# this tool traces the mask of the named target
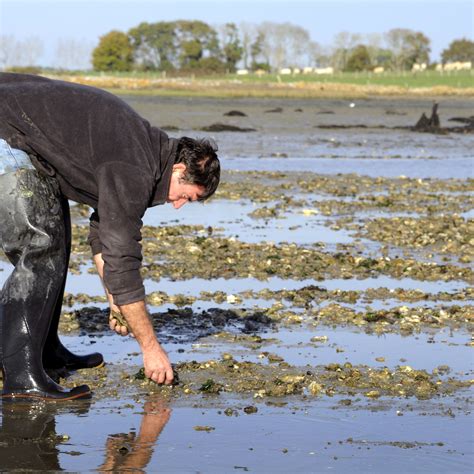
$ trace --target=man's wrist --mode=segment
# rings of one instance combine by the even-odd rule
[[[161,347],[155,335],[153,334],[143,340],[143,341],[139,342],[140,347],[143,353],[144,352],[149,352],[155,350],[161,350]]]

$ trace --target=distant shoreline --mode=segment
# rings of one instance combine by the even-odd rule
[[[439,84],[425,86],[366,84],[355,83],[359,79],[354,75],[354,82],[350,82],[352,77],[343,77],[344,82],[331,82],[332,78],[325,78],[321,81],[295,78],[279,82],[262,79],[254,80],[247,78],[243,80],[225,78],[172,78],[117,75],[45,75],[48,77],[97,87],[108,90],[117,94],[189,97],[232,98],[279,98],[283,99],[326,98],[350,98],[395,97],[415,98],[428,97],[474,97],[474,87]],[[401,75],[399,83],[409,81]],[[468,78],[469,83],[474,82],[470,74]],[[462,83],[466,83],[464,76]]]

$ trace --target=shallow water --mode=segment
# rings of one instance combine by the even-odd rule
[[[336,232],[325,226],[328,219],[318,215],[302,216],[298,213],[284,214],[280,219],[252,219],[247,215],[261,206],[246,202],[236,202],[224,200],[214,200],[206,204],[199,204],[179,209],[178,213],[170,206],[157,206],[148,210],[145,215],[143,221],[145,225],[157,225],[157,223],[168,225],[178,222],[185,222],[190,225],[200,225],[205,224],[217,229],[222,228],[221,234],[228,237],[235,237],[242,241],[253,243],[264,241],[272,241],[276,243],[285,242],[292,242],[302,245],[320,242],[332,244],[353,242],[348,232],[342,230]]]
[[[470,469],[469,440],[458,435],[469,430],[470,420],[464,414],[462,405],[452,408],[450,414],[443,413],[437,403],[424,403],[418,407],[405,403],[384,406],[383,401],[373,402],[373,411],[361,410],[356,406],[340,408],[335,399],[323,400],[312,406],[290,403],[285,407],[273,407],[258,404],[258,413],[246,415],[242,409],[245,405],[241,400],[229,401],[239,416],[225,416],[220,407],[193,408],[184,406],[168,407],[154,396],[143,401],[124,408],[121,402],[103,400],[74,410],[83,413],[70,413],[71,409],[44,407],[35,410],[36,435],[44,440],[46,436],[66,435],[70,438],[46,449],[34,437],[24,441],[17,461],[10,463],[2,456],[4,466],[31,468],[55,469],[61,468],[69,472],[102,469],[121,471],[131,465],[136,469],[143,468],[148,471],[177,472],[288,472],[288,465],[295,472],[343,471],[364,472],[466,472]],[[210,432],[199,432],[192,428],[197,425],[209,425],[216,429]],[[15,429],[12,433],[21,435],[22,430]],[[3,418],[12,416],[4,410]],[[98,418],[107,422],[97,423]]]
[[[123,397],[95,397],[92,401],[61,406],[2,406],[0,438],[0,471],[14,468],[77,471],[142,469],[146,471],[183,472],[349,472],[469,472],[474,464],[471,391],[463,390],[452,395],[423,400],[388,397],[371,400],[361,395],[352,397],[350,406],[341,402],[342,396],[303,397],[289,396],[282,399],[256,399],[249,395],[222,394],[218,396],[198,395],[168,400],[157,395],[123,393]],[[126,100],[155,125],[175,125],[181,129],[171,135],[203,135],[194,129],[217,121],[258,128],[256,133],[216,133],[224,168],[236,170],[297,171],[327,174],[352,173],[386,177],[455,178],[474,177],[472,161],[473,135],[436,136],[403,131],[372,129],[330,130],[315,127],[329,124],[352,125],[357,124],[399,126],[413,125],[421,113],[430,111],[431,100],[364,100],[349,108],[350,100],[310,101],[176,99],[135,97]],[[241,342],[230,342],[212,335],[184,342],[164,344],[173,362],[216,359],[226,352],[232,353],[236,360],[259,361],[262,350],[278,355],[291,365],[307,368],[333,363],[395,368],[401,365],[431,371],[441,365],[450,366],[450,377],[473,379],[473,363],[470,333],[464,328],[428,327],[412,334],[378,334],[368,327],[315,324],[270,327],[258,334],[269,341],[256,350]],[[327,251],[335,251],[337,244],[353,243],[350,231],[329,229],[326,216],[286,212],[283,219],[253,219],[247,215],[261,205],[249,202],[215,200],[205,205],[186,206],[177,213],[167,205],[148,210],[143,223],[150,225],[200,224],[213,227],[224,236],[252,243],[261,241],[290,242],[308,246],[321,241]],[[314,285],[331,290],[364,290],[381,287],[434,292],[462,290],[468,286],[465,281],[424,281],[407,278],[397,279],[382,275],[371,278],[337,278],[320,281],[310,278],[299,281],[272,277],[265,281],[249,278],[145,281],[146,292],[163,291],[170,295],[183,294],[198,297],[201,291],[222,291],[229,295],[245,291],[293,289]],[[136,372],[142,364],[136,341],[103,332],[63,336],[66,345],[79,353],[102,351],[112,373]],[[89,265],[83,265],[81,275],[69,275],[66,292],[96,295],[103,293],[97,276],[87,272]],[[473,100],[446,100],[441,105],[442,123],[448,126],[447,117],[472,115]],[[211,308],[270,307],[274,300],[246,299],[237,304],[196,301],[192,306],[194,311]],[[405,303],[394,300],[373,300],[371,308],[434,306],[434,302]],[[372,253],[379,253],[380,243],[359,239],[359,244]],[[245,110],[249,117],[232,119],[221,115],[231,109]],[[0,260],[0,285],[12,267]],[[359,217],[386,215],[376,210],[359,212]],[[169,304],[150,308],[151,312],[164,312],[175,305]],[[269,114],[264,111],[281,105],[283,114]],[[248,415],[243,409],[251,404],[259,411]],[[327,336],[327,341],[311,342],[312,336]],[[213,427],[210,431],[195,431],[197,425]],[[272,153],[287,153],[287,158],[271,157]],[[386,110],[395,110],[405,115],[387,115]],[[236,411],[229,417],[223,413],[228,407]],[[308,195],[307,199],[324,199],[328,197]],[[445,302],[463,305],[473,301]],[[363,310],[363,301],[353,306]],[[318,114],[331,109],[332,114]]]

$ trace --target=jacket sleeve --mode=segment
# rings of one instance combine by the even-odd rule
[[[102,244],[99,237],[100,219],[97,210],[95,210],[90,217],[89,228],[88,243],[91,247],[92,255],[96,255],[102,252]]]
[[[117,305],[124,305],[145,299],[145,292],[140,272],[142,259],[141,244],[141,237],[142,217],[148,206],[153,190],[153,178],[143,170],[124,162],[117,161],[105,163],[97,169],[96,177],[98,185],[98,213],[100,217],[100,224],[98,230],[98,238],[101,244],[104,267],[104,283]]]

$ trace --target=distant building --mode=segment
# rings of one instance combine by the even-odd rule
[[[334,68],[332,67],[327,67],[325,68],[314,68],[314,73],[319,74],[317,75],[330,74],[334,74]]]
[[[420,64],[416,63],[412,65],[412,72],[418,72],[425,71],[427,68],[427,64],[425,63]]]
[[[471,61],[463,62],[458,61],[454,62],[451,62],[447,63],[442,66],[442,70],[447,72],[452,71],[468,70],[472,69],[472,63]]]

